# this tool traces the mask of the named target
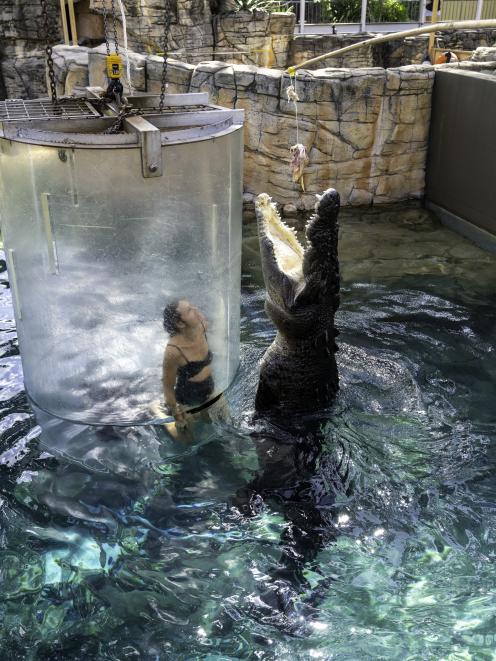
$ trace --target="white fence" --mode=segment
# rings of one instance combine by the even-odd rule
[[[391,20],[391,8],[389,4],[386,15],[383,3],[376,0],[351,0],[336,2],[336,0],[269,0],[268,9],[275,12],[292,11],[296,16],[297,22],[295,31],[300,34],[352,33],[367,32],[379,33],[384,32],[395,32],[421,26],[430,20],[431,12],[427,10],[426,5],[430,0],[399,0],[396,20]],[[483,14],[483,0],[476,0],[475,16],[463,16],[463,18],[492,18]],[[443,20],[451,20],[458,17],[447,15]],[[464,0],[460,0],[458,4],[469,5]],[[446,0],[446,10],[450,1]],[[449,10],[446,14],[451,14],[453,10]],[[492,0],[488,0],[486,4],[490,4]]]

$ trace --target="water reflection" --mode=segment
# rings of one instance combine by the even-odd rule
[[[255,516],[261,512],[266,504],[283,513],[288,525],[285,532],[286,547],[284,551],[289,566],[294,565],[297,571],[307,560],[314,559],[319,549],[328,542],[334,540],[336,515],[335,509],[336,493],[347,493],[350,457],[345,457],[342,445],[337,452],[331,442],[328,446],[320,430],[316,433],[307,432],[301,435],[299,430],[293,431],[267,424],[267,428],[252,434],[251,438],[256,450],[259,468],[255,476],[235,494],[233,502],[245,516]]]
[[[341,331],[340,366],[342,389],[332,414],[320,427],[320,441],[253,422],[256,364],[273,333],[263,314],[263,293],[256,260],[245,253],[241,368],[228,397],[234,421],[203,424],[193,444],[173,441],[162,427],[92,428],[39,418],[43,431],[37,425],[23,393],[8,287],[0,291],[2,371],[0,465],[1,647],[3,658],[159,659],[224,658],[457,659],[493,658],[496,609],[496,576],[493,559],[496,536],[496,423],[493,403],[496,362],[494,295],[496,280],[494,260],[414,210],[407,213],[404,221],[370,212],[367,217],[342,218],[343,305],[337,321]]]

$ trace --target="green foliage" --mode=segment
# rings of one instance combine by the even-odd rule
[[[355,23],[360,21],[361,15],[361,0],[316,0],[321,6],[321,20],[338,23]],[[399,0],[369,0],[367,7],[367,22],[400,22],[408,20],[408,12],[406,6]]]
[[[295,13],[295,6],[293,3],[277,2],[275,3],[270,3],[267,10],[271,13]]]
[[[314,0],[314,5],[309,21],[337,23],[355,23],[360,22],[361,14],[361,0]],[[407,5],[400,0],[368,0],[367,11],[367,22],[401,22],[409,20]],[[236,11],[248,11],[261,10],[271,12],[280,12],[295,11],[295,2],[274,2],[274,0],[234,0],[236,7]]]
[[[386,22],[400,22],[408,20],[408,14],[406,6],[398,0],[372,0],[369,4],[369,13],[371,22],[377,22],[381,21]]]
[[[236,7],[236,11],[253,11],[257,10],[268,11],[272,11],[271,4],[270,0],[234,0]]]

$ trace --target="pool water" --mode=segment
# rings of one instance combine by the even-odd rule
[[[25,396],[6,272],[0,274],[1,411],[0,480],[0,659],[204,659],[209,661],[235,659],[379,659],[455,661],[496,659],[496,308],[496,259],[448,230],[421,208],[341,212],[342,303],[337,316],[341,391],[317,438],[266,427],[252,421],[258,362],[274,333],[263,312],[264,294],[254,227],[246,225],[242,290],[242,350],[240,372],[227,395],[233,420],[198,429],[193,444],[171,440],[160,427],[94,428],[34,416]]]

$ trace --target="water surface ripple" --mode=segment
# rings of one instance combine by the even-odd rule
[[[388,212],[341,213],[342,304],[338,315],[341,391],[334,408],[326,413],[320,440],[254,424],[252,419],[257,363],[274,332],[263,313],[263,292],[255,236],[247,228],[244,250],[241,368],[228,396],[234,420],[202,431],[191,446],[172,442],[161,428],[133,427],[122,429],[86,427],[34,415],[24,393],[5,263],[0,274],[0,435],[0,647],[2,659],[201,659],[216,661],[235,659],[444,660],[496,659],[496,450],[495,378],[496,374],[496,260],[444,228],[419,208]]]

